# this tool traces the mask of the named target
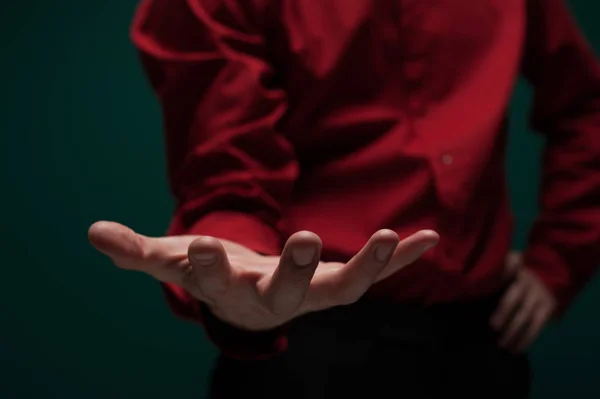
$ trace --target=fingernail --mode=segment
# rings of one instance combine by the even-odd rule
[[[391,245],[387,244],[382,244],[384,245],[379,245],[375,250],[375,257],[379,262],[383,262],[387,261],[392,254],[393,251],[395,247]]]
[[[212,253],[204,253],[200,254],[196,254],[192,255],[193,258],[195,262],[203,266],[209,266],[214,264],[217,260],[217,255],[216,255]]]
[[[292,257],[295,265],[300,266],[306,266],[310,264],[314,261],[316,254],[316,249],[312,247],[308,247],[304,248],[299,248],[292,250]]]

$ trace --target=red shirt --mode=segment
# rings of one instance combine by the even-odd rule
[[[591,276],[600,259],[600,67],[562,0],[324,0],[143,0],[136,15],[131,34],[163,109],[170,181],[177,205],[169,234],[202,234],[232,240],[265,254],[279,254],[287,235],[299,230],[312,230],[324,240],[323,261],[344,261],[357,252],[377,229],[391,228],[404,237],[420,229],[438,230],[442,242],[416,263],[373,287],[368,295],[398,300],[420,300],[430,303],[480,297],[498,289],[505,256],[511,245],[512,223],[505,171],[507,108],[518,76],[523,73],[535,90],[532,127],[546,136],[540,213],[530,235],[524,259],[557,296],[563,309]],[[198,304],[179,287],[165,286],[172,306],[179,315],[198,318]]]

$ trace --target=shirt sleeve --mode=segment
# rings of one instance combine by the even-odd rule
[[[131,37],[141,56],[141,61],[161,105],[166,142],[168,175],[171,189],[176,200],[176,208],[169,231],[170,235],[191,234],[206,235],[233,241],[266,255],[279,255],[281,248],[281,211],[289,199],[299,172],[290,143],[274,130],[287,106],[285,92],[274,83],[275,76],[266,56],[264,37],[261,32],[263,12],[249,0],[244,2],[213,0],[143,0],[137,10],[132,27]],[[285,348],[285,337],[273,332],[262,334],[233,334],[233,330],[215,318],[206,317],[206,309],[179,286],[162,284],[168,303],[176,314],[187,319],[203,321],[209,336],[221,349],[234,355],[259,356]]]
[[[565,310],[575,296],[592,277],[600,260],[600,67],[591,47],[579,30],[573,17],[563,0],[528,0],[528,30],[523,73],[534,88],[534,100],[531,119],[533,129],[544,134],[546,138],[540,199],[540,213],[532,228],[525,256],[526,263],[554,293],[559,304],[559,315]]]

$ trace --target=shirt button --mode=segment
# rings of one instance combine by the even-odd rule
[[[441,160],[443,164],[448,166],[452,164],[453,160],[453,158],[451,155],[447,154],[446,154],[442,156]]]

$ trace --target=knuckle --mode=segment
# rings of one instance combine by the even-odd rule
[[[161,258],[156,249],[149,240],[143,237],[132,232],[132,237],[129,244],[130,247],[129,250],[132,256],[136,259],[141,262],[154,263],[161,260]]]
[[[182,288],[190,294],[196,299],[210,305],[214,305],[216,303],[215,299],[211,296],[206,294],[201,288],[194,280],[193,277],[188,279],[183,279],[180,284]]]
[[[186,268],[181,271],[180,276],[178,283],[183,288],[188,291],[197,290],[197,287],[195,275],[193,268],[191,267]]]
[[[270,299],[263,301],[264,308],[269,312],[270,316],[275,317],[280,317],[287,313],[288,306],[282,301],[275,298],[270,298]]]
[[[372,262],[366,262],[357,267],[355,272],[356,274],[352,276],[352,281],[362,281],[370,284],[376,277],[379,272],[387,263],[385,262],[380,262],[376,263]]]
[[[296,267],[291,268],[290,272],[286,273],[284,278],[289,284],[298,285],[303,285],[312,279],[313,274],[314,276],[315,267],[312,267],[312,264],[307,267],[300,268]]]
[[[215,298],[223,296],[227,294],[228,288],[227,284],[225,284],[219,276],[196,276],[196,286],[198,290],[203,296],[214,300]]]
[[[312,274],[306,273],[290,273],[276,283],[278,287],[277,291],[281,293],[282,297],[284,295],[288,297],[297,296],[305,294],[307,290],[311,280]]]

